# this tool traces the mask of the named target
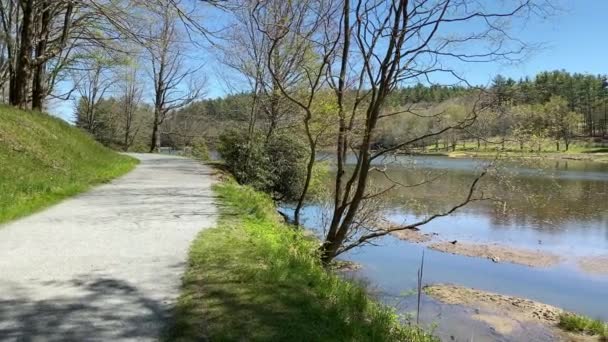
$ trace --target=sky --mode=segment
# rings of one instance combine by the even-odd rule
[[[509,65],[493,63],[482,64],[478,63],[465,66],[461,72],[472,85],[487,85],[498,74],[516,79],[533,76],[541,71],[564,70],[571,72],[597,74],[608,74],[608,0],[564,0],[559,3],[559,10],[555,15],[543,20],[537,19],[529,22],[524,26],[512,28],[516,35],[525,42],[542,44],[543,47],[521,62],[515,65]],[[231,89],[221,80],[226,69],[213,55],[204,56],[207,60],[204,70],[208,77],[206,97],[211,98],[221,97],[230,93]],[[74,100],[52,103],[49,107],[50,112],[69,121],[73,117],[74,105]]]

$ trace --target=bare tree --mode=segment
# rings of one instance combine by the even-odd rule
[[[140,127],[136,121],[136,115],[142,100],[142,92],[138,78],[139,74],[136,65],[130,65],[125,68],[123,78],[120,82],[120,87],[122,91],[122,96],[121,100],[124,129],[123,150],[128,151],[138,134]]]
[[[183,31],[178,20],[179,14],[170,0],[158,0],[146,4],[146,10],[149,15],[148,40],[145,46],[154,86],[154,119],[150,144],[150,152],[159,150],[161,146],[161,126],[171,113],[193,102],[201,96],[205,79],[198,74],[202,66],[192,66],[192,61],[188,65],[186,61],[185,46],[187,42],[183,42]]]
[[[294,224],[300,225],[300,214],[309,189],[316,157],[319,140],[327,127],[316,129],[312,128],[315,115],[314,109],[319,93],[326,87],[325,76],[333,55],[339,43],[339,35],[334,18],[341,12],[337,1],[325,0],[307,0],[297,2],[273,1],[257,2],[253,13],[259,31],[263,32],[270,45],[265,52],[266,66],[271,77],[273,86],[279,89],[282,95],[294,104],[303,112],[302,123],[309,149],[309,153],[303,189],[298,199],[294,214]],[[301,91],[302,87],[307,88],[306,93]]]
[[[496,4],[464,0],[455,1],[449,0],[410,1],[404,0],[382,1],[345,0],[343,4],[341,52],[335,56],[330,77],[337,98],[339,117],[337,144],[337,174],[335,180],[333,215],[321,250],[323,262],[327,263],[341,253],[379,237],[396,231],[415,228],[442,216],[448,215],[472,201],[484,199],[483,195],[476,191],[487,170],[482,170],[459,201],[449,210],[431,215],[418,222],[396,227],[358,230],[357,216],[365,202],[373,199],[400,185],[396,184],[386,189],[370,192],[368,186],[370,173],[383,171],[373,165],[389,154],[399,150],[405,150],[419,142],[453,130],[464,129],[474,123],[479,112],[487,107],[482,95],[467,116],[457,122],[447,124],[422,134],[404,139],[387,148],[373,145],[379,121],[391,116],[412,113],[406,110],[400,113],[388,113],[384,110],[387,97],[399,85],[421,80],[432,82],[434,75],[443,73],[461,82],[467,81],[456,72],[459,63],[522,59],[526,44],[510,36],[506,26],[509,20],[544,11],[543,5],[530,0]],[[346,156],[352,150],[357,162],[349,173],[346,169]]]
[[[99,121],[97,118],[97,109],[98,105],[108,91],[115,83],[115,79],[111,73],[111,69],[114,65],[112,61],[102,54],[95,54],[88,57],[80,66],[79,72],[74,72],[73,77],[76,91],[79,95],[77,106],[78,110],[76,124],[94,135],[98,128]]]

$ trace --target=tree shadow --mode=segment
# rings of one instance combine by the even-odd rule
[[[8,291],[0,294],[0,340],[31,341],[82,341],[101,340],[106,341],[119,339],[156,340],[170,317],[170,304],[153,298],[126,281],[100,276],[81,276],[67,281],[49,281],[33,285],[44,287],[51,291],[55,289],[69,289],[70,296],[60,295],[42,299],[29,297],[27,288],[16,286],[9,287]]]

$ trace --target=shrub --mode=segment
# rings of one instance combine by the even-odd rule
[[[227,167],[239,183],[250,185],[258,190],[270,193],[273,197],[288,200],[295,199],[300,193],[305,175],[306,151],[305,146],[295,138],[286,134],[275,134],[268,140],[261,132],[255,131],[250,138],[248,133],[242,130],[229,130],[220,135],[219,140],[218,150]]]
[[[203,138],[196,138],[192,143],[192,156],[197,159],[203,161],[208,161],[210,160],[210,156],[208,148],[206,142]]]

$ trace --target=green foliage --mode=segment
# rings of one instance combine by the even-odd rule
[[[85,98],[80,98],[75,110],[75,124],[92,135],[98,141],[104,145],[113,149],[122,150],[124,146],[125,132],[125,107],[124,98],[110,98],[100,99],[95,108],[95,115],[94,122],[89,123],[86,117],[87,101]],[[153,117],[152,109],[147,105],[139,105],[135,111],[129,138],[131,145],[129,150],[134,151],[147,152],[149,148],[149,141],[151,133]]]
[[[138,163],[134,159],[114,153],[93,140],[85,133],[61,120],[42,113],[21,111],[11,107],[0,106],[0,223],[29,214],[57,202],[67,197],[88,189],[91,185],[106,182],[132,169]]]
[[[175,324],[166,336],[166,341],[242,341],[438,341],[427,333],[410,325],[401,325],[393,311],[371,300],[362,286],[346,281],[320,266],[318,255],[318,242],[301,231],[294,230],[282,223],[269,196],[248,187],[229,182],[215,187],[224,209],[217,228],[203,231],[191,248],[189,268],[185,275],[183,292],[178,302]]]
[[[327,185],[327,180],[330,179],[330,163],[327,161],[317,161],[313,167],[312,177],[310,182],[308,191],[307,196],[309,200],[313,200],[323,199],[330,195],[331,191]]]
[[[561,328],[567,331],[586,334],[591,335],[596,335],[608,338],[608,324],[600,320],[593,319],[580,315],[573,314],[565,313],[560,315],[560,319],[558,325]]]
[[[201,138],[198,138],[193,141],[192,146],[192,156],[197,159],[203,161],[209,161],[210,159],[210,155],[205,139]]]
[[[303,182],[305,175],[306,150],[303,144],[292,136],[285,134],[275,134],[268,140],[260,131],[255,131],[250,138],[247,132],[240,130],[228,130],[220,136],[218,150],[229,169],[239,183],[251,185],[256,189],[272,194],[283,199],[296,199],[301,192]]]

